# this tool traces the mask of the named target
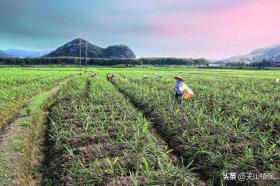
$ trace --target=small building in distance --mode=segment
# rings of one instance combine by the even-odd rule
[[[221,64],[210,63],[209,65],[208,63],[208,67],[221,67]]]

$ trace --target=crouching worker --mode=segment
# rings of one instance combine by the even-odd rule
[[[115,76],[112,74],[107,74],[107,79],[108,81],[112,81]]]
[[[91,75],[92,78],[95,78],[96,77],[96,73],[94,71]]]
[[[192,98],[194,94],[192,90],[185,84],[183,78],[180,76],[176,76],[174,77],[176,80],[176,84],[174,89],[175,97],[178,101],[180,104],[182,100],[182,99],[187,100],[188,100]]]

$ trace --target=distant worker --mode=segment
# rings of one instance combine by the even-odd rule
[[[112,74],[107,74],[107,79],[108,81],[112,81],[113,79],[113,77],[116,77]]]
[[[176,84],[174,89],[175,97],[178,101],[179,102],[183,101],[182,100],[183,97],[184,100],[188,100],[192,98],[194,94],[192,90],[185,84],[183,78],[180,76],[176,76],[174,77],[176,80]]]
[[[156,74],[157,78],[160,78],[161,80],[162,76],[163,75]]]
[[[94,71],[91,75],[92,78],[95,78],[96,77],[96,73]]]

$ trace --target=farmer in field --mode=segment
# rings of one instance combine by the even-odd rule
[[[113,74],[107,74],[107,79],[108,81],[112,81],[114,76]]]
[[[183,78],[180,76],[175,76],[176,82],[174,90],[175,96],[175,98],[179,101],[177,102],[181,102],[182,98],[185,100],[188,100],[192,98],[194,94],[192,90],[185,84]]]
[[[95,78],[96,77],[96,73],[94,71],[91,75],[92,78]]]

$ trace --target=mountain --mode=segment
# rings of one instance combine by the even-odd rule
[[[257,49],[248,54],[240,55],[229,58],[224,60],[216,61],[216,63],[226,64],[227,63],[246,63],[244,64],[259,63],[264,61],[262,60],[265,60],[272,63],[275,62],[280,62],[280,45],[276,45],[274,46],[273,46]]]
[[[10,56],[15,57],[21,58],[28,57],[33,58],[40,57],[49,53],[51,51],[35,51],[29,50],[13,49],[10,49],[3,51]]]
[[[113,45],[115,46],[110,46],[103,50],[103,55],[101,55],[105,58],[136,58],[136,56],[132,50],[128,47],[124,45]]]
[[[0,58],[5,58],[12,57],[6,53],[5,52],[5,51],[0,50]]]
[[[89,57],[96,58],[100,58],[102,55],[103,49],[90,43],[83,39],[79,38],[71,41],[58,48],[45,56],[46,57],[79,57],[80,55],[80,50],[81,52],[81,56],[85,56],[86,54],[86,44],[87,46],[87,56]]]
[[[87,41],[81,38],[77,38],[67,43],[48,54],[43,57],[76,57],[83,56],[83,57],[87,55],[90,58],[134,58],[136,57],[133,51],[128,47],[124,45],[120,45],[110,46],[107,48],[102,48],[98,46],[94,45]]]

